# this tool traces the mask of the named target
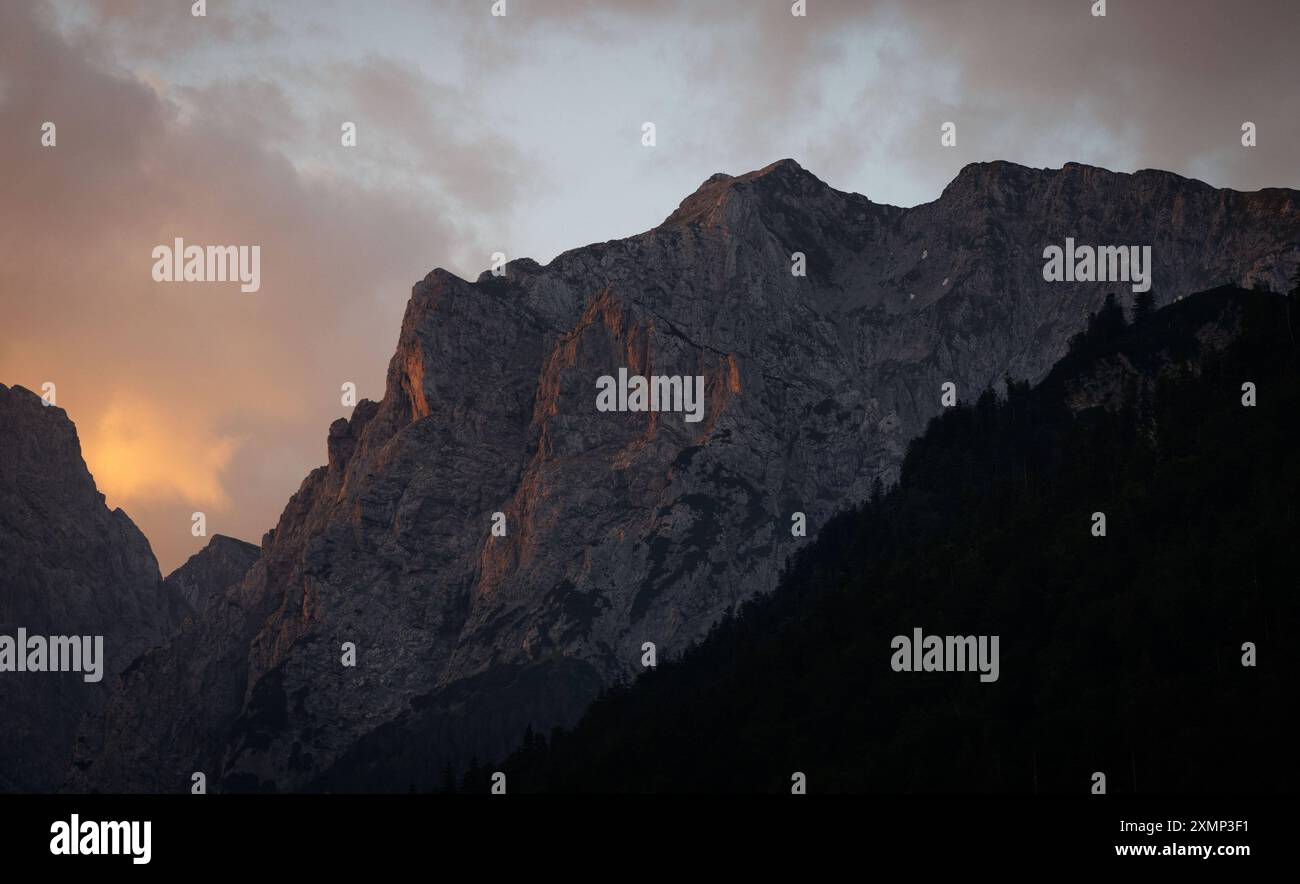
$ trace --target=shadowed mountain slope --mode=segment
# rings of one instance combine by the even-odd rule
[[[167,576],[165,582],[180,594],[194,611],[201,611],[221,596],[228,587],[241,581],[261,553],[259,546],[215,533],[205,547]]]
[[[523,258],[471,283],[437,269],[413,288],[381,403],[365,401],[328,431],[328,463],[305,478],[242,584],[131,673],[87,744],[105,748],[81,759],[74,788],[168,790],[186,787],[194,769],[225,789],[407,789],[413,764],[430,774],[509,751],[525,728],[573,723],[602,687],[637,670],[644,641],[673,656],[697,641],[728,608],[774,587],[784,560],[804,539],[790,536],[791,514],[805,512],[811,536],[841,507],[867,496],[873,480],[895,478],[908,443],[938,411],[942,382],[969,396],[1008,373],[1036,380],[1065,352],[1067,340],[1116,285],[1045,283],[1042,249],[1072,235],[1082,244],[1152,244],[1157,299],[1226,282],[1281,284],[1300,260],[1300,201],[1294,191],[1230,192],[1161,172],[1122,175],[1079,165],[1043,171],[1001,163],[970,165],[934,203],[903,210],[834,190],[788,159],[741,177],[714,175],[657,229],[564,253],[545,267]],[[630,374],[704,377],[705,406],[698,424],[677,413],[611,413],[596,410],[597,379],[625,367]],[[430,741],[395,755],[396,734],[419,731]],[[357,666],[340,665],[345,642],[356,645]],[[790,272],[795,251],[806,258],[806,277]],[[495,512],[504,514],[505,537],[491,534]]]
[[[1293,751],[1300,604],[1294,592],[1293,547],[1300,530],[1300,367],[1298,299],[1222,288],[1187,299],[1127,328],[1105,315],[1036,389],[1014,382],[1000,401],[991,394],[942,414],[910,448],[898,487],[835,518],[816,541],[795,555],[778,591],[746,605],[687,655],[602,696],[574,732],[529,738],[508,762],[470,772],[463,787],[486,794],[492,770],[505,770],[511,792],[790,792],[793,773],[805,773],[809,792],[1034,792],[1088,795],[1096,771],[1107,775],[1107,792],[1289,793],[1300,783]],[[893,638],[924,635],[999,636],[998,678],[983,683],[978,672],[895,672]],[[1258,405],[1243,407],[1244,383],[1254,384]],[[1094,512],[1107,516],[1105,536],[1093,534]]]
[[[72,754],[73,738],[82,715],[103,705],[118,672],[146,649],[160,644],[187,613],[183,599],[161,583],[157,562],[145,537],[121,509],[109,510],[84,462],[74,426],[62,408],[45,405],[41,398],[24,388],[0,386],[0,635],[16,641],[20,627],[30,636],[103,636],[102,681],[86,683],[82,672],[0,671],[0,791],[52,791],[62,783]],[[28,648],[16,648],[15,652],[26,656]]]

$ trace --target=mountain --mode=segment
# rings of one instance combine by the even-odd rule
[[[1040,380],[1112,284],[1045,282],[1043,249],[1073,236],[1079,243],[1152,246],[1156,301],[1226,282],[1280,286],[1300,260],[1300,197],[1292,190],[1234,193],[1159,171],[1125,175],[1073,164],[1051,171],[993,162],[966,167],[935,202],[905,210],[838,192],[788,159],[743,176],[714,175],[651,232],[565,252],[545,267],[521,258],[471,283],[437,269],[413,288],[381,402],[364,401],[328,431],[328,463],[305,478],[242,584],[132,671],[94,728],[103,754],[81,757],[73,789],[167,790],[186,788],[195,769],[224,790],[401,789],[511,750],[525,729],[573,723],[603,687],[637,672],[645,641],[665,658],[683,654],[729,609],[775,587],[782,564],[806,538],[791,535],[794,513],[804,513],[810,537],[838,510],[896,477],[908,443],[940,409],[941,383],[968,398],[1005,375]],[[598,383],[620,371],[703,380],[702,420],[672,412],[624,413],[597,409]],[[343,666],[347,645],[355,646],[356,666]],[[807,276],[794,273],[801,252]]]
[[[192,556],[165,579],[166,584],[182,596],[190,607],[196,611],[201,611],[218,598],[233,584],[240,582],[260,555],[261,550],[258,546],[216,533],[201,551]]]
[[[1000,400],[991,394],[944,412],[910,448],[898,487],[844,513],[797,554],[776,593],[748,603],[687,654],[600,698],[574,732],[529,738],[508,762],[471,772],[463,787],[486,795],[492,771],[504,770],[512,792],[786,792],[800,771],[810,792],[996,792],[1089,794],[1094,771],[1107,774],[1107,792],[1291,793],[1300,783],[1294,752],[1296,646],[1290,637],[1300,624],[1292,561],[1300,524],[1300,348],[1300,299],[1222,289],[1190,297],[1128,327],[1104,316],[1037,388],[1014,382]],[[895,636],[913,637],[918,627],[927,635],[999,636],[997,678],[985,681],[977,673],[894,671]],[[1244,383],[1254,383],[1258,405],[1243,407]],[[1092,532],[1094,511],[1107,516],[1105,536]],[[1246,642],[1255,645],[1255,666],[1242,665]]]
[[[121,509],[109,510],[82,458],[75,427],[61,408],[45,405],[41,398],[21,387],[0,385],[0,580],[0,638],[15,642],[14,652],[26,656],[26,649],[16,647],[20,632],[46,640],[45,667],[49,665],[49,637],[92,636],[103,636],[101,680],[86,682],[85,672],[0,670],[0,743],[0,791],[52,791],[63,783],[80,717],[104,704],[116,675],[145,650],[161,643],[187,612],[184,601],[161,582],[157,562],[145,537]]]

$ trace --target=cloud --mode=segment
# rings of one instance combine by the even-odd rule
[[[1110,3],[1107,17],[1092,17],[1089,3],[1073,4],[1071,10],[1032,0],[999,0],[962,4],[920,0],[899,5],[901,25],[923,49],[923,58],[957,72],[960,86],[951,113],[972,124],[982,156],[1058,165],[1067,158],[1122,169],[1159,168],[1205,177],[1213,184],[1241,189],[1300,185],[1300,96],[1293,86],[1300,78],[1300,56],[1293,51],[1298,29],[1293,2],[1270,0],[1247,4],[1210,0],[1145,0],[1141,3]],[[1242,149],[1240,124],[1250,119],[1269,135],[1254,149]],[[907,132],[902,140],[918,138],[919,133]],[[935,131],[931,115],[925,135]]]
[[[0,285],[5,321],[0,376],[37,390],[46,379],[57,383],[60,403],[80,426],[86,458],[113,506],[124,505],[149,536],[166,571],[203,542],[188,535],[190,509],[230,510],[221,531],[255,540],[274,523],[289,495],[309,470],[325,460],[325,428],[349,410],[340,405],[340,384],[352,380],[362,395],[378,399],[411,284],[453,256],[487,254],[472,223],[457,222],[456,205],[478,198],[460,163],[481,178],[472,135],[465,135],[459,152],[421,167],[425,185],[367,174],[364,145],[346,155],[336,127],[321,126],[290,85],[246,75],[161,88],[128,70],[95,33],[58,21],[47,8],[5,3],[0,9],[0,82],[7,84],[0,107],[0,166],[13,172],[0,179]],[[235,285],[154,283],[151,249],[178,236],[195,243],[261,246],[261,291],[245,295]],[[41,147],[40,125],[47,120],[57,123],[57,146]],[[499,206],[509,199],[509,185],[495,182],[482,189]],[[350,72],[364,83],[365,63]]]
[[[1149,0],[1111,3],[1106,17],[1093,17],[1090,2],[1045,3],[1040,0],[879,0],[818,0],[807,4],[807,17],[790,16],[790,3],[607,0],[512,3],[510,26],[532,35],[528,42],[507,40],[502,25],[474,15],[470,22],[483,41],[483,64],[493,74],[538,63],[556,43],[617,46],[626,59],[669,90],[677,128],[692,130],[683,154],[744,158],[724,171],[739,172],[779,156],[794,155],[837,186],[859,189],[876,200],[911,204],[935,198],[960,167],[973,160],[1005,159],[1041,166],[1077,161],[1121,169],[1162,168],[1240,189],[1300,185],[1300,55],[1293,50],[1299,31],[1292,0]],[[1241,123],[1255,121],[1261,134],[1258,146],[1247,151],[1240,145]],[[940,126],[950,120],[958,125],[957,149],[940,146]]]
[[[192,14],[192,0],[162,3],[152,0],[96,0],[72,2],[61,0],[55,4],[64,18],[98,34],[101,45],[113,47],[125,56],[135,59],[157,60],[187,56],[207,47],[264,43],[285,37],[285,32],[276,25],[267,7],[248,0],[210,0],[206,16],[197,17]]]
[[[352,108],[362,135],[373,145],[369,161],[388,172],[428,181],[443,197],[454,201],[460,209],[491,217],[507,212],[527,186],[527,160],[513,143],[488,132],[474,120],[483,110],[465,90],[434,81],[414,65],[372,54],[357,63],[336,63],[326,67],[326,84],[336,106]],[[333,135],[339,128],[331,122]]]
[[[129,509],[134,504],[157,504],[178,498],[188,504],[228,510],[232,504],[221,480],[242,440],[204,430],[206,415],[195,415],[197,420],[177,421],[174,413],[162,412],[154,402],[125,392],[112,394],[94,426],[80,432],[89,467],[101,492]]]
[[[1300,62],[1289,0],[1150,0],[1111,3],[1106,19],[1091,17],[1088,2],[1044,3],[1037,0],[809,0],[807,17],[792,17],[786,0],[510,0],[507,18],[493,18],[488,2],[446,3],[210,2],[206,19],[190,17],[189,4],[131,0],[0,4],[0,310],[0,380],[37,389],[49,379],[82,432],[85,452],[114,504],[125,500],[167,569],[201,543],[188,535],[191,510],[224,512],[216,530],[255,540],[271,525],[305,473],[325,459],[325,427],[340,415],[339,385],[355,381],[362,396],[378,397],[410,286],[436,264],[475,277],[495,250],[547,259],[561,250],[648,229],[713,172],[741,173],[790,155],[836,187],[903,205],[932,200],[965,162],[993,159],[1057,166],[1071,159],[1120,169],[1165,168],[1229,187],[1300,186]],[[178,236],[197,244],[261,245],[262,289],[250,295],[220,284],[157,285],[150,278],[152,247]],[[640,126],[646,119],[658,125],[658,147],[640,147]],[[1257,123],[1259,147],[1241,148],[1240,124]],[[356,149],[338,143],[345,119],[359,126]],[[58,147],[40,147],[42,122],[57,123]],[[940,147],[940,125],[957,123],[958,147]]]

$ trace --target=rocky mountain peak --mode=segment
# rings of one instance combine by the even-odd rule
[[[77,785],[169,789],[196,768],[227,789],[409,788],[384,777],[425,765],[432,783],[446,768],[508,752],[528,724],[539,730],[573,721],[602,686],[637,672],[646,641],[670,658],[693,645],[730,606],[774,587],[786,559],[838,510],[896,476],[908,444],[940,410],[940,386],[951,382],[966,401],[1009,375],[1038,381],[1116,285],[1045,281],[1043,247],[1073,236],[1083,243],[1152,246],[1156,304],[1226,282],[1286,280],[1300,261],[1300,219],[1292,192],[1258,195],[1209,190],[1199,183],[1077,169],[1043,170],[1003,163],[969,165],[935,202],[903,210],[830,188],[790,160],[745,175],[712,175],[660,226],[637,236],[573,249],[545,266],[521,259],[472,283],[438,269],[413,287],[382,397],[330,428],[329,464],[312,472],[289,502],[262,556],[239,585],[174,642],[135,666],[98,726],[105,750],[78,772]],[[670,406],[657,411],[598,408],[599,379],[620,376],[698,381],[703,392],[699,421]],[[347,641],[359,648],[358,668],[339,666],[338,648]]]
[[[16,484],[20,482],[32,490],[39,486],[42,492],[70,505],[92,506],[105,500],[95,487],[93,478],[85,465],[75,427],[63,408],[46,405],[41,397],[21,386],[6,387],[0,383],[0,424],[5,430],[0,436],[0,478]]]
[[[220,534],[214,534],[204,548],[192,556],[166,578],[165,583],[184,598],[192,610],[201,611],[222,595],[227,588],[241,580],[260,555],[261,549],[256,545]]]
[[[792,159],[783,159],[755,171],[737,176],[721,173],[712,175],[665,220],[664,227],[684,225],[724,226],[742,214],[751,211],[766,213],[799,209],[837,192]]]
[[[21,629],[27,636],[102,637],[102,672],[98,681],[86,681],[84,672],[0,671],[0,743],[0,791],[49,791],[61,784],[72,753],[74,735],[82,715],[100,708],[117,674],[144,651],[161,643],[185,614],[185,602],[160,580],[157,562],[145,537],[121,509],[109,510],[82,457],[75,427],[62,408],[45,405],[42,399],[24,388],[0,386],[0,586],[0,634],[16,641]]]

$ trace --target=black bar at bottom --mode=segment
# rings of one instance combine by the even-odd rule
[[[583,865],[609,855],[633,862],[640,871],[683,869],[679,864],[712,859],[731,869],[780,862],[842,861],[865,869],[899,862],[972,867],[1068,867],[1076,864],[1184,868],[1195,863],[1225,870],[1251,860],[1284,861],[1293,841],[1294,806],[1288,798],[1099,796],[1082,798],[821,796],[815,795],[774,797],[640,796],[607,797],[358,795],[0,796],[0,861],[90,868],[249,871],[280,867],[328,871],[393,863],[428,863],[450,874],[449,857],[498,869],[516,862],[535,870],[557,862]],[[144,829],[102,824],[148,821],[148,863],[134,862],[144,857]],[[86,855],[82,847],[111,851],[116,837],[118,852]],[[70,843],[74,821],[79,836],[75,855]]]

